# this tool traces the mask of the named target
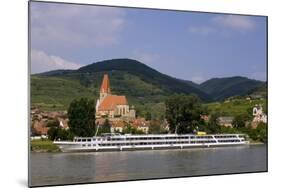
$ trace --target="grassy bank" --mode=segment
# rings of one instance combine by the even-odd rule
[[[34,152],[60,152],[60,150],[55,144],[54,145],[52,141],[48,140],[35,140],[31,141],[31,151]]]

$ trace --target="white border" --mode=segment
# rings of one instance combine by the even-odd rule
[[[66,0],[69,2],[124,6],[158,8],[184,10],[246,14],[269,15],[269,114],[269,173],[249,174],[218,176],[201,177],[160,180],[127,182],[98,184],[78,185],[72,187],[87,187],[94,186],[100,188],[104,188],[113,186],[124,188],[154,186],[172,187],[176,186],[185,187],[231,187],[266,187],[272,185],[279,185],[280,149],[280,129],[281,125],[279,116],[280,110],[279,110],[281,94],[280,89],[280,76],[281,64],[280,53],[281,49],[280,44],[281,25],[280,22],[281,14],[279,2],[275,0],[186,0],[133,0]],[[27,187],[27,97],[28,99],[27,75],[27,1],[19,0],[8,0],[1,2],[0,10],[0,16],[1,32],[0,36],[1,46],[0,60],[1,92],[1,127],[0,138],[1,142],[0,167],[1,178],[0,187]]]

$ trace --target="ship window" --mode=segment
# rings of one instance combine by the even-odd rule
[[[87,139],[88,142],[92,140],[91,139]]]
[[[92,144],[88,144],[88,147],[92,146],[90,145]]]

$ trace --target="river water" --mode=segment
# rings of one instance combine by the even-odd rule
[[[249,146],[230,147],[210,148],[162,150],[135,151],[84,153],[31,153],[30,172],[32,186],[48,185],[69,184],[91,182],[98,182],[127,180],[172,177],[217,174],[263,171],[267,171],[267,154],[266,145],[253,145]]]

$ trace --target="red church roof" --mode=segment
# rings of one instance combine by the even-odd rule
[[[108,74],[104,74],[103,80],[102,83],[100,90],[100,92],[105,93],[110,93],[110,86]]]
[[[127,100],[125,96],[109,95],[105,97],[100,104],[98,108],[98,110],[102,111],[113,110],[116,106],[117,105],[128,105]]]

